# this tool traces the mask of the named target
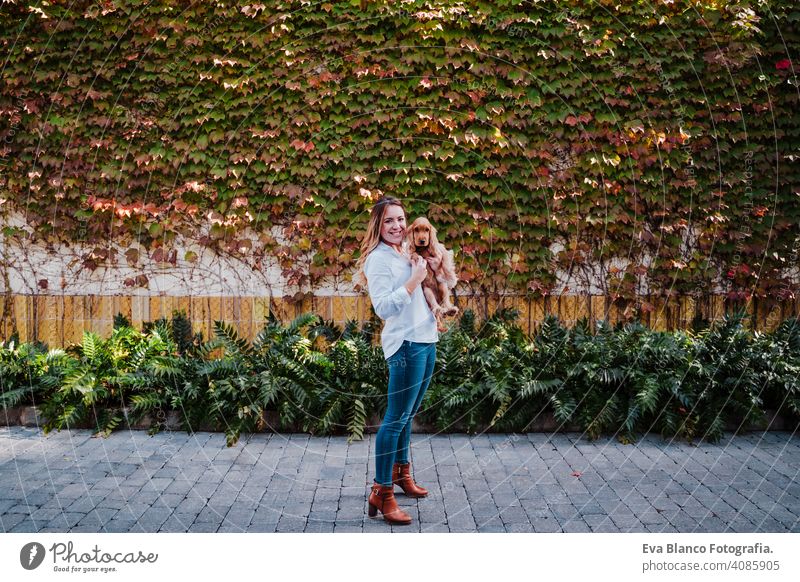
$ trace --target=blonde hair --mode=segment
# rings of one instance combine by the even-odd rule
[[[381,241],[381,230],[385,212],[390,205],[394,205],[399,206],[405,214],[405,210],[400,200],[391,196],[383,196],[372,207],[366,235],[362,241],[360,249],[360,254],[355,266],[355,272],[352,278],[356,290],[363,291],[367,289],[367,280],[363,270],[365,261],[369,255],[378,245]]]

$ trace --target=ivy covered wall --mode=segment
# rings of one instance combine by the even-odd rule
[[[481,292],[507,289],[536,294],[569,292],[554,283],[556,269],[599,279],[608,295],[703,294],[716,285],[733,297],[788,297],[799,286],[789,278],[800,248],[800,112],[796,72],[800,11],[793,1],[588,1],[300,2],[80,1],[12,2],[0,6],[0,213],[23,212],[29,228],[5,227],[5,239],[87,243],[94,251],[80,257],[88,268],[119,260],[173,262],[176,237],[181,235],[259,266],[264,256],[277,257],[288,281],[312,286],[327,275],[349,276],[372,203],[382,192],[403,198],[411,218],[426,214],[458,258],[461,280]],[[120,258],[107,244],[111,240],[129,250]]]

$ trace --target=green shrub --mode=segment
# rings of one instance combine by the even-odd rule
[[[356,327],[356,322],[348,321],[339,337],[331,345],[327,354],[331,366],[321,378],[314,391],[314,408],[320,412],[314,429],[324,433],[329,433],[342,428],[346,429],[349,442],[361,439],[367,425],[369,413],[383,414],[386,406],[386,388],[388,381],[388,370],[381,347],[372,345],[373,326],[367,321],[359,332]]]
[[[750,333],[743,327],[744,313],[738,312],[724,317],[723,321],[693,336],[693,348],[688,356],[686,374],[682,382],[684,391],[691,396],[691,407],[687,412],[687,418],[683,423],[685,435],[690,438],[697,436],[713,442],[719,440],[727,423],[737,424],[737,432],[751,422],[763,420],[760,396],[760,385],[757,372],[752,363],[754,346]]]
[[[699,324],[690,331],[655,332],[636,322],[613,327],[598,319],[594,333],[585,317],[569,329],[549,314],[533,336],[528,337],[516,323],[517,311],[501,308],[478,327],[472,310],[464,310],[457,324],[440,336],[434,377],[418,417],[442,430],[526,432],[542,414],[552,413],[559,426],[577,426],[590,440],[609,433],[628,443],[644,433],[658,431],[666,438],[718,440],[729,424],[740,430],[765,419],[765,408],[800,417],[800,325],[796,318],[786,320],[770,333],[751,333],[743,326],[744,313],[736,313],[711,326]],[[312,314],[302,314],[285,326],[271,315],[252,343],[240,337],[232,325],[215,321],[213,340],[203,341],[202,334],[194,334],[184,313],[174,312],[171,318],[148,322],[137,332],[120,315],[108,340],[86,331],[80,344],[54,351],[39,343],[19,344],[16,337],[0,345],[0,405],[37,404],[45,417],[44,431],[89,424],[106,436],[126,419],[129,424],[149,416],[151,434],[164,428],[169,413],[178,412],[183,429],[190,432],[206,426],[225,432],[228,445],[234,445],[242,434],[265,428],[267,411],[278,412],[278,428],[321,434],[346,433],[350,441],[362,438],[370,417],[385,412],[388,369],[376,334],[377,323],[347,321],[343,329]]]
[[[753,351],[751,362],[758,376],[758,382],[761,388],[760,397],[764,407],[774,410],[782,414],[800,417],[800,319],[790,318],[780,323],[773,333],[756,332],[754,336]]]
[[[14,335],[7,342],[0,342],[0,408],[22,405],[37,405],[63,382],[65,374],[72,362],[65,351],[61,349],[49,350],[47,346],[39,342],[20,343],[18,336]]]

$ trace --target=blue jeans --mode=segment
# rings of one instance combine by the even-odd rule
[[[388,406],[376,436],[375,452],[376,456],[376,482],[383,485],[392,485],[391,475],[394,462],[407,464],[409,457],[409,448],[411,437],[412,421],[419,408],[432,377],[436,356],[436,343],[421,343],[405,340],[397,352],[387,359],[389,370],[388,397]]]

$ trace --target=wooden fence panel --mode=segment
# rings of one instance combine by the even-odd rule
[[[0,298],[0,308],[4,315],[0,330],[4,341],[17,329],[21,341],[41,340],[54,348],[80,342],[85,331],[91,331],[106,339],[111,335],[115,315],[121,313],[139,330],[144,322],[165,318],[170,319],[175,311],[183,311],[191,322],[195,332],[202,331],[204,340],[213,338],[213,321],[222,320],[234,326],[242,337],[253,340],[273,311],[282,323],[288,323],[302,313],[313,312],[341,327],[348,319],[364,323],[373,314],[368,296],[314,296],[297,303],[281,297],[222,297],[114,296],[6,295]],[[478,324],[501,307],[513,308],[519,311],[517,322],[527,335],[536,333],[546,315],[555,314],[568,328],[586,316],[594,327],[596,319],[605,319],[611,323],[631,320],[635,317],[632,305],[613,301],[603,296],[550,296],[533,298],[519,296],[487,297],[460,295],[456,300],[461,315],[467,309],[474,310]],[[651,329],[662,331],[689,328],[696,315],[716,322],[743,306],[751,318],[747,326],[769,332],[786,318],[800,315],[800,299],[732,302],[721,296],[707,296],[699,298],[686,297],[668,298],[642,297],[653,307],[652,311],[642,312],[639,319]]]

